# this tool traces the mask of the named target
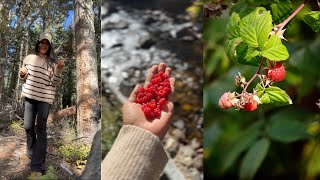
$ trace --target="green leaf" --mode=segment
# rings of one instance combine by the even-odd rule
[[[288,52],[286,48],[281,42],[280,38],[275,35],[271,35],[271,36],[267,41],[264,47],[263,47],[261,52],[262,56],[263,56],[270,60],[276,61],[280,61],[285,60],[289,58],[289,56]]]
[[[252,12],[243,18],[240,23],[240,34],[244,41],[251,47],[258,47],[262,48],[267,40],[268,40],[268,36],[269,34],[272,30],[272,19],[269,11],[267,11],[263,8],[262,7],[258,7]]]
[[[241,35],[239,34],[240,30],[239,25],[240,19],[239,15],[237,13],[233,12],[229,20],[229,22],[227,26],[227,32],[228,38],[232,39],[235,38],[239,37]]]
[[[270,7],[272,15],[272,17],[274,24],[279,24],[285,20],[285,19],[291,15],[293,11],[293,7],[291,2],[289,1],[291,0],[285,0],[280,2],[271,4]]]
[[[242,38],[241,37],[230,40],[228,40],[225,47],[226,47],[226,53],[228,57],[233,63],[238,64],[252,65],[257,66],[259,65],[261,60],[261,56],[259,56],[259,52],[256,50],[252,48],[249,49],[247,44],[244,42],[242,42]]]
[[[227,55],[230,60],[235,63],[238,64],[237,58],[238,60],[237,48],[240,44],[242,42],[242,38],[240,36],[239,38],[235,38],[227,41],[225,46],[226,52]]]
[[[273,86],[267,87],[269,88],[264,88],[259,84],[258,84],[255,89],[256,89],[258,97],[260,98],[260,100],[263,104],[272,103],[278,105],[285,105],[292,104],[292,101],[288,94],[283,90],[278,87]]]
[[[286,113],[279,116],[273,117],[273,118],[272,122],[270,119],[270,126],[268,126],[267,131],[266,131],[269,137],[274,140],[277,141],[285,143],[289,143],[300,140],[308,138],[309,136],[306,131],[306,125],[300,121],[296,120],[296,117],[291,116],[291,118],[283,117],[291,114]]]
[[[262,131],[261,129],[263,125],[263,121],[259,121],[255,123],[249,128],[241,135],[236,139],[235,143],[231,144],[228,146],[226,148],[225,154],[225,158],[222,165],[222,171],[224,171],[228,169],[240,155],[243,151],[244,151],[261,135]]]
[[[320,30],[320,11],[312,11],[309,13],[305,16],[304,16],[303,20],[309,25],[314,32],[319,32]]]
[[[264,159],[267,154],[270,144],[270,140],[265,138],[264,138],[255,142],[250,148],[242,161],[240,168],[240,179],[246,179],[244,180],[252,179],[256,173],[258,169],[261,165]]]
[[[258,83],[255,89],[257,92],[258,90],[257,94],[258,92],[258,96],[260,96],[259,93],[263,93],[264,89],[261,85],[262,84]]]

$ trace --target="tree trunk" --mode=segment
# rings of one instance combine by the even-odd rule
[[[76,51],[77,77],[77,128],[78,136],[80,137],[84,136],[89,137],[91,141],[96,130],[100,114],[99,99],[99,94],[97,72],[97,68],[95,42],[94,20],[94,16],[92,6],[93,4],[91,0],[75,0],[75,29]]]

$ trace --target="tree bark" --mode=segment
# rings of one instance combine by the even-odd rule
[[[97,61],[95,45],[94,15],[92,7],[93,3],[91,0],[75,0],[75,29],[76,51],[77,77],[77,132],[79,137],[85,136],[92,140],[93,136],[96,131],[100,114],[99,99],[99,93],[97,73]]]

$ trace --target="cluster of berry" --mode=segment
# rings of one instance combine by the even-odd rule
[[[153,75],[152,79],[146,88],[141,87],[138,91],[136,98],[136,103],[141,104],[141,108],[147,118],[152,120],[156,117],[160,117],[161,113],[162,106],[166,103],[168,96],[168,95],[171,91],[170,83],[169,80],[169,76],[162,71],[158,73]]]
[[[261,104],[259,97],[254,93],[250,93],[244,92],[240,94],[235,93],[225,92],[221,97],[219,101],[219,105],[221,109],[226,109],[234,107],[238,110],[243,109],[241,110],[248,111],[253,111],[258,108],[257,107],[260,102]],[[275,63],[271,63],[270,62],[269,67],[265,68],[265,77],[266,77],[265,81],[274,82],[278,82],[282,81],[285,77],[286,73],[285,68],[282,63],[278,62]],[[240,75],[236,77],[236,84],[244,88],[244,87],[247,83],[246,81],[245,83],[245,78]]]

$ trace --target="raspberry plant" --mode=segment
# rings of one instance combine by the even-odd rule
[[[235,77],[235,84],[243,88],[242,93],[234,92],[228,92],[228,96],[223,95],[219,101],[219,105],[223,109],[234,107],[236,110],[253,111],[256,109],[258,104],[268,104],[285,105],[292,104],[292,101],[288,94],[273,83],[282,81],[285,77],[285,66],[281,63],[289,58],[289,54],[286,47],[282,43],[282,39],[285,39],[283,35],[284,31],[283,28],[301,9],[305,5],[303,4],[287,19],[284,22],[274,26],[272,24],[272,17],[269,11],[262,7],[258,7],[249,13],[241,16],[237,13],[233,11],[227,26],[227,36],[228,38],[225,47],[226,54],[230,60],[237,64],[258,66],[257,72],[253,76],[247,83],[245,77],[240,74]],[[260,81],[251,92],[246,91],[248,87],[256,77],[260,77]],[[263,66],[265,70],[265,74],[259,74]],[[230,105],[225,106],[226,102]]]
[[[205,93],[206,107],[205,112],[207,124],[205,131],[205,147],[208,154],[206,163],[211,165],[206,169],[212,177],[235,179],[237,170],[240,179],[253,179],[258,171],[258,178],[266,176],[270,179],[282,177],[292,173],[294,178],[305,172],[309,173],[312,162],[308,160],[308,167],[304,166],[303,158],[313,159],[320,154],[310,154],[298,155],[299,159],[293,154],[285,154],[294,148],[310,148],[310,142],[319,137],[320,130],[310,131],[319,127],[319,114],[304,111],[311,105],[302,102],[300,98],[307,94],[305,90],[308,84],[318,84],[319,71],[314,67],[318,67],[317,54],[319,47],[318,35],[306,37],[307,34],[312,34],[301,20],[305,21],[315,32],[319,32],[319,12],[313,12],[302,16],[318,6],[314,3],[303,10],[302,12],[285,32],[285,26],[305,6],[306,0],[295,10],[291,0],[280,1],[276,0],[267,1],[249,0],[240,0],[233,4],[228,4],[231,10],[230,19],[206,19],[204,35],[206,41],[205,62],[205,74],[208,81]],[[285,170],[279,175],[275,175],[279,169],[265,169],[268,165],[272,167],[283,163],[284,167],[288,167],[298,160],[302,166]],[[231,111],[216,111],[216,102],[223,109],[234,108],[241,111],[256,111],[257,107],[261,109],[255,113],[238,113]],[[295,104],[288,107],[280,108],[271,106],[282,106],[292,104],[292,101],[287,92],[280,88],[280,82],[286,80],[283,84],[290,92]],[[257,67],[252,77],[244,77],[248,69],[245,65]],[[232,90],[225,92],[227,89],[236,89],[230,86],[230,76],[238,87],[236,91]],[[317,89],[307,91],[313,93],[311,98],[318,99]],[[302,53],[296,46],[301,41],[305,42]],[[320,171],[313,171],[311,177],[319,177]],[[280,160],[270,159],[275,154],[284,158]],[[290,47],[290,62],[285,61],[289,58],[288,48]],[[221,49],[223,49],[228,58],[221,54]],[[261,104],[271,104],[262,109]],[[312,148],[319,147],[318,140]],[[285,153],[278,153],[278,149],[285,150]],[[317,46],[309,45],[314,40]],[[299,141],[299,145],[295,144],[287,144]],[[287,37],[289,42],[284,45]],[[240,69],[241,73],[234,75]],[[226,32],[227,37],[222,36]],[[308,20],[312,21],[309,25]]]

